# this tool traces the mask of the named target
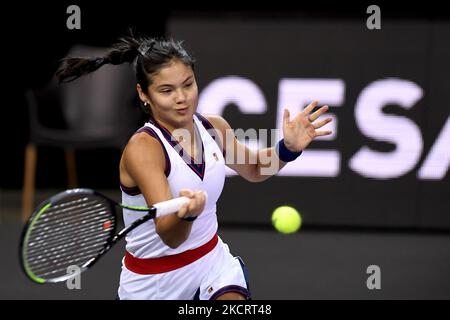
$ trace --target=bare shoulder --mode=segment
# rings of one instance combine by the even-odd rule
[[[124,152],[134,152],[139,151],[143,149],[153,149],[153,151],[157,151],[157,150],[161,149],[161,147],[159,141],[154,137],[144,132],[140,132],[133,135],[128,142],[125,148]]]
[[[139,182],[146,174],[151,173],[153,174],[159,171],[163,171],[165,167],[164,156],[162,147],[157,139],[144,132],[133,134],[123,151],[119,166],[120,172],[120,180],[123,185],[130,186],[136,186]]]
[[[157,163],[164,163],[164,154],[160,142],[154,137],[144,132],[140,132],[133,135],[128,142],[123,152],[122,159],[124,164],[128,164]]]

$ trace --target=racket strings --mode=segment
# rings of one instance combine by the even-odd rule
[[[88,260],[89,260],[103,249],[109,237],[104,235],[102,238],[96,237],[86,238],[79,241],[80,242],[86,242],[90,245],[78,244],[72,244],[71,246],[63,245],[54,250],[38,255],[33,258],[29,258],[28,263],[32,272],[39,276],[36,272],[40,272],[49,269],[53,269],[59,266],[64,266],[64,270],[68,266],[73,264],[80,265],[84,264]]]
[[[102,238],[103,235],[98,236],[98,231],[96,227],[92,231],[88,233],[84,232],[83,235],[72,235],[64,237],[61,237],[57,239],[48,239],[55,241],[40,240],[40,243],[33,243],[28,250],[28,258],[32,258],[38,255],[42,255],[44,253],[70,247],[72,245],[78,244],[81,240],[84,242],[91,241],[91,238]],[[104,235],[107,237],[108,235]]]
[[[69,224],[65,222],[57,223],[50,227],[41,225],[34,229],[32,235],[32,242],[29,243],[29,248],[34,247],[34,252],[38,252],[41,247],[44,251],[48,246],[52,247],[61,241],[66,242],[71,239],[80,237],[80,235],[86,235],[98,232],[99,223],[109,221],[110,213],[104,210],[100,211],[94,210],[96,211],[87,212],[84,216],[80,223],[71,223]],[[52,232],[49,231],[51,227]]]
[[[86,249],[75,251],[69,255],[66,255],[62,261],[62,258],[58,258],[57,262],[49,260],[47,262],[36,264],[37,267],[32,271],[42,277],[50,274],[54,274],[61,271],[67,272],[67,267],[71,265],[75,265],[80,267],[98,253],[103,247],[103,245],[100,246],[97,246],[89,250]]]
[[[94,217],[85,216],[90,219],[86,219],[82,220],[81,223],[68,224],[64,222],[59,226],[52,226],[52,232],[47,231],[51,228],[46,226],[43,228],[36,229],[36,232],[33,234],[34,238],[34,242],[29,246],[41,246],[46,243],[50,244],[49,240],[54,240],[57,242],[61,240],[70,239],[70,238],[67,234],[68,228],[75,237],[79,231],[83,230],[83,234],[86,234],[93,230],[96,231],[98,227],[98,223],[102,221],[108,221],[110,214],[104,211],[97,212],[93,211],[88,214],[98,213],[98,215]]]
[[[84,213],[92,211],[96,209],[101,210],[106,210],[103,205],[92,201],[88,203],[80,203],[76,205],[68,207],[60,207],[62,206],[55,207],[51,207],[44,212],[34,224],[34,226],[38,226],[44,224],[50,228],[54,223],[60,223],[73,220],[82,217]],[[71,212],[71,214],[67,216],[66,212]]]
[[[45,249],[38,252],[33,252],[33,254],[28,255],[28,259],[29,263],[39,262],[45,261],[51,256],[55,255],[55,258],[65,257],[64,252],[65,251],[68,253],[65,255],[71,255],[69,254],[84,250],[89,247],[83,244],[89,241],[90,247],[100,244],[102,247],[110,235],[105,235],[99,236],[96,234],[88,238],[89,237],[84,237],[79,239],[73,239],[77,241],[73,241],[68,243],[61,242],[59,246],[56,246],[50,249]]]
[[[88,235],[80,237],[72,237],[66,241],[63,240],[56,244],[52,243],[51,245],[45,244],[48,249],[41,250],[28,255],[28,260],[29,264],[43,265],[56,263],[56,260],[60,261],[66,258],[72,257],[79,253],[90,253],[87,249],[95,247],[97,252],[102,249],[109,238],[109,234],[98,235],[98,231],[96,231]]]
[[[28,234],[24,255],[29,270],[36,276],[42,278],[52,278],[67,274],[67,267],[74,265],[80,266],[94,257],[104,248],[111,236],[115,226],[115,217],[111,210],[111,205],[106,201],[93,195],[77,197],[66,197],[40,214],[33,224]]]

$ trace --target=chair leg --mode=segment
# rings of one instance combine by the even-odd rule
[[[78,186],[76,169],[76,165],[75,152],[73,149],[65,149],[66,164],[67,170],[67,174],[68,184],[69,188],[74,188]]]
[[[29,217],[33,209],[34,204],[35,188],[36,163],[37,161],[37,146],[33,144],[27,144],[25,151],[25,157],[24,180],[22,200],[22,222],[25,222]]]

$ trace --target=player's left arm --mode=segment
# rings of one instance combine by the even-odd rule
[[[260,182],[265,180],[276,174],[285,166],[287,162],[281,161],[275,149],[276,146],[255,151],[250,149],[236,138],[230,125],[225,119],[219,116],[211,115],[205,116],[219,133],[219,137],[226,155],[226,165],[237,172],[242,177],[251,182]],[[291,121],[288,110],[285,109],[283,117],[283,126],[284,144],[289,152],[299,152],[304,150],[315,137],[331,134],[331,131],[322,131],[316,130],[331,122],[332,118],[327,118],[316,123],[313,122],[328,110],[328,106],[324,106],[311,114],[312,110],[317,106],[317,101],[312,101],[304,110],[300,112]]]

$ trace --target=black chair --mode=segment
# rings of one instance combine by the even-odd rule
[[[25,170],[24,177],[22,218],[23,222],[29,217],[34,205],[37,150],[39,146],[46,146],[62,148],[65,152],[68,178],[68,188],[77,187],[77,179],[75,161],[75,150],[84,149],[115,148],[121,150],[132,133],[136,130],[142,117],[142,113],[136,105],[138,100],[135,85],[136,81],[131,66],[127,64],[118,66],[106,65],[93,73],[84,76],[70,83],[59,85],[54,77],[45,88],[27,91],[26,96],[29,109],[30,127],[30,140],[25,149]],[[60,107],[65,124],[64,129],[49,128],[43,125],[39,118],[39,111],[44,108],[49,107],[50,104],[56,104]],[[70,56],[102,57],[107,49],[77,45],[68,52]]]

